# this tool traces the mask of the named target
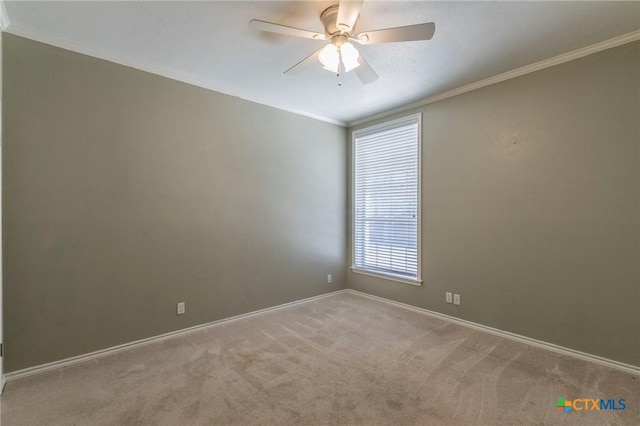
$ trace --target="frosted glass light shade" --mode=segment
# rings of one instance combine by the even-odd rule
[[[329,44],[323,48],[319,55],[319,59],[322,64],[324,68],[335,73],[338,73],[339,57],[337,47],[333,44]]]

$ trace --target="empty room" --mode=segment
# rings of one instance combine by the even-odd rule
[[[4,425],[640,425],[640,2],[596,1],[69,1],[0,1],[0,140],[1,144],[0,421]]]

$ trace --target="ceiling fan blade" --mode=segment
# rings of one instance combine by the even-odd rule
[[[275,33],[297,37],[307,38],[319,40],[323,40],[327,37],[323,34],[301,29],[282,25],[255,19],[249,22],[251,28],[261,31]]]
[[[356,20],[357,20],[363,0],[341,0],[338,9],[336,25],[338,29],[347,32],[351,31],[354,28]]]
[[[296,75],[308,68],[311,64],[318,63],[318,56],[320,52],[323,48],[320,48],[307,57],[290,68],[284,72],[284,74],[291,75]]]
[[[432,22],[407,26],[364,32],[358,35],[355,40],[362,44],[376,44],[409,41],[429,40],[433,37],[435,30],[435,24]]]
[[[379,77],[378,75],[362,56],[358,57],[359,66],[353,70],[357,76],[363,84],[368,84],[376,81]]]

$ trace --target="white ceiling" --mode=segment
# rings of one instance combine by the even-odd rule
[[[482,2],[364,1],[355,32],[434,21],[437,28],[433,40],[357,47],[381,77],[375,83],[363,86],[352,73],[344,76],[342,87],[338,87],[336,76],[318,66],[296,76],[283,75],[284,71],[323,45],[320,41],[256,32],[248,27],[249,21],[254,18],[321,32],[320,12],[337,1],[309,1],[111,2],[84,1],[68,2],[3,1],[9,22],[8,32],[44,41],[165,75],[254,101],[336,122],[347,123],[520,67],[640,29],[640,2]]]

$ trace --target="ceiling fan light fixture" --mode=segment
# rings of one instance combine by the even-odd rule
[[[319,54],[319,59],[325,69],[333,72],[337,74],[340,73],[340,64],[342,63],[345,72],[351,71],[360,65],[359,59],[359,54],[356,48],[351,43],[345,42],[338,48],[335,44],[331,43],[324,47]]]

